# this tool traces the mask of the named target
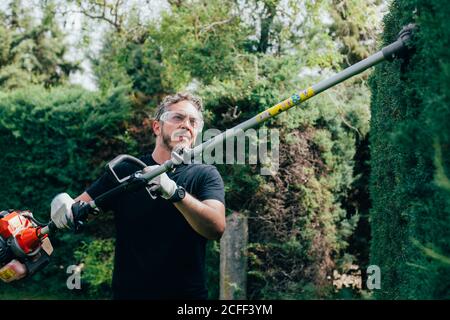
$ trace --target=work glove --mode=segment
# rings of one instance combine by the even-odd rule
[[[61,193],[54,197],[51,203],[51,219],[52,221],[58,229],[71,228],[74,224],[72,209],[72,205],[76,202],[66,193]]]
[[[176,182],[169,178],[167,174],[165,173],[164,173],[154,178],[150,181],[148,182],[149,188],[147,189],[151,192],[153,192],[158,191],[164,199],[169,199],[173,196],[177,189],[177,185]],[[151,166],[144,168],[144,173],[149,172],[153,170],[158,167],[160,166],[156,165],[153,165],[155,166]]]

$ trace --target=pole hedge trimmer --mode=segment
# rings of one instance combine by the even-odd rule
[[[187,149],[172,152],[172,157],[156,168],[147,172],[144,168],[148,167],[140,160],[129,155],[120,155],[107,164],[107,171],[117,181],[118,185],[112,189],[100,195],[90,202],[76,202],[71,205],[74,223],[73,230],[79,231],[90,214],[96,214],[106,204],[108,200],[119,194],[140,188],[146,188],[152,197],[148,184],[152,179],[184,162],[189,162],[195,157],[201,154],[205,148],[212,148],[220,144],[226,139],[235,137],[240,132],[256,126],[266,121],[324,91],[348,79],[385,60],[392,61],[397,58],[405,57],[410,48],[409,43],[415,26],[411,24],[404,27],[399,34],[397,40],[376,53],[331,77],[309,87],[297,93],[238,125],[191,149]],[[34,274],[48,264],[52,249],[48,234],[56,229],[53,223],[43,224],[36,220],[30,211],[9,210],[0,212],[0,279],[6,282],[17,280]],[[119,178],[115,170],[119,164],[125,161],[132,162],[143,169],[123,178]],[[53,201],[64,203],[63,194],[55,197]]]

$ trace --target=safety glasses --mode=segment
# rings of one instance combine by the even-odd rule
[[[186,122],[187,119],[191,127],[197,131],[201,131],[203,127],[204,122],[203,121],[198,115],[191,114],[184,111],[168,111],[164,113],[163,113],[160,118],[161,121],[168,122],[175,125],[178,125],[185,122]]]

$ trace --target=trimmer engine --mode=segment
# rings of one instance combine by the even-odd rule
[[[0,279],[5,282],[9,282],[20,279],[33,274],[47,265],[53,250],[53,249],[47,234],[43,230],[44,225],[38,222],[30,211],[9,210],[0,212]]]

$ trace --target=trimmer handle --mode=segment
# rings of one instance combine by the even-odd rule
[[[75,233],[81,231],[87,219],[89,214],[97,215],[99,212],[99,208],[93,208],[89,202],[80,201],[73,203],[71,209],[74,223],[72,228]],[[43,226],[40,230],[40,234],[45,235],[53,232],[59,229],[56,226],[52,220],[47,225]]]
[[[82,201],[78,201],[73,204],[71,208],[72,210],[74,224],[73,228],[75,232],[80,232],[83,227],[87,219],[89,214],[93,214],[95,215],[99,213],[99,209],[97,208],[93,208],[90,204],[90,203]]]
[[[144,168],[147,166],[145,163],[138,159],[132,156],[124,154],[118,156],[109,162],[106,166],[106,167],[112,174],[119,183],[121,183],[129,179],[129,176],[125,177],[121,179],[118,176],[115,171],[115,169],[118,165],[124,161],[129,161],[134,163],[135,164]]]

